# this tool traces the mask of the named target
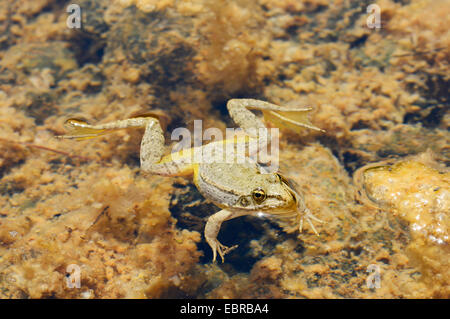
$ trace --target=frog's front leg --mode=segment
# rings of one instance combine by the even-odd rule
[[[232,99],[228,101],[227,106],[230,115],[237,125],[243,129],[247,134],[252,135],[252,130],[266,127],[262,121],[254,114],[250,110],[258,110],[262,112],[266,121],[272,122],[276,127],[283,128],[288,128],[297,131],[303,128],[307,128],[319,131],[323,131],[323,130],[312,125],[308,119],[307,114],[313,109],[309,107],[284,107],[260,100],[252,99]]]
[[[227,220],[241,216],[246,215],[248,212],[235,212],[228,210],[224,209],[220,211],[209,217],[205,227],[205,231],[204,232],[206,240],[210,246],[213,252],[213,262],[215,262],[218,253],[222,260],[222,264],[224,261],[224,255],[237,247],[237,245],[230,247],[225,246],[218,241],[217,238],[222,223]]]

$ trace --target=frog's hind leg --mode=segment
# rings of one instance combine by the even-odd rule
[[[58,137],[62,138],[82,140],[99,136],[122,129],[133,128],[146,128],[141,141],[140,154],[141,169],[146,173],[168,176],[178,175],[184,173],[188,170],[188,165],[181,162],[178,163],[166,161],[161,161],[165,148],[164,135],[158,119],[149,116],[147,117],[138,117],[101,124],[95,125],[90,125],[83,121],[72,119],[67,120],[65,125],[69,130],[68,134]]]
[[[96,137],[119,130],[121,129],[147,127],[149,124],[158,120],[152,117],[137,117],[124,120],[119,120],[107,123],[94,125],[90,125],[85,121],[71,118],[67,120],[64,125],[68,131],[68,133],[61,136],[57,136],[58,138],[82,140]]]
[[[265,127],[263,122],[256,117],[250,110],[252,109],[262,111],[265,120],[273,123],[276,127],[283,128],[288,128],[294,131],[298,132],[303,128],[313,129],[314,130],[323,132],[323,130],[312,125],[308,118],[308,113],[313,109],[308,107],[295,107],[297,108],[279,106],[268,102],[252,99],[233,99],[228,101],[227,105],[230,115],[236,123],[246,131],[252,128],[256,128]]]

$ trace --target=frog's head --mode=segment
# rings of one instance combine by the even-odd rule
[[[304,207],[303,200],[301,196],[296,192],[291,183],[280,174],[278,173],[273,173],[269,174],[261,174],[257,183],[252,183],[255,187],[250,190],[247,194],[240,196],[234,206],[239,209],[255,211],[263,214],[278,215],[295,215],[300,207]]]

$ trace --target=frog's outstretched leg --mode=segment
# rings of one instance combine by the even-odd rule
[[[224,263],[224,255],[237,247],[237,245],[230,247],[225,246],[218,241],[217,238],[221,225],[224,221],[241,216],[247,214],[245,211],[241,214],[224,209],[220,211],[209,217],[205,227],[205,232],[204,232],[206,240],[210,246],[213,252],[213,262],[216,262],[217,252]]]
[[[227,102],[227,107],[231,116],[237,125],[244,129],[250,136],[252,130],[265,127],[264,123],[254,114],[250,111],[251,109],[262,111],[265,120],[272,122],[276,127],[283,128],[288,128],[297,132],[303,128],[307,128],[323,132],[323,130],[312,125],[308,119],[307,115],[313,109],[308,107],[299,108],[283,107],[268,102],[252,99],[232,99]]]
[[[188,151],[185,156],[178,156],[177,161],[172,161],[170,154],[163,158],[163,154],[165,149],[164,142],[164,135],[160,125],[159,120],[153,117],[137,117],[133,118],[95,125],[90,125],[83,121],[72,119],[67,120],[65,124],[69,131],[67,135],[59,136],[61,138],[82,140],[99,136],[121,129],[134,128],[146,128],[141,142],[140,155],[141,169],[146,173],[168,176],[182,175],[192,173],[193,169],[190,160],[190,152]]]

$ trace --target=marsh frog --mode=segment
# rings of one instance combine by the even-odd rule
[[[258,162],[228,162],[208,161],[198,162],[192,161],[192,156],[199,148],[192,148],[164,156],[165,144],[164,135],[158,118],[153,116],[143,116],[97,125],[90,125],[83,121],[72,119],[66,120],[66,126],[69,130],[68,134],[60,137],[64,138],[85,139],[101,135],[115,130],[129,128],[146,128],[141,142],[140,155],[141,170],[146,173],[170,176],[193,175],[193,180],[200,193],[206,198],[222,209],[208,217],[204,232],[205,237],[213,252],[213,263],[219,253],[223,263],[224,255],[236,247],[227,247],[221,244],[217,238],[221,225],[224,221],[244,215],[252,215],[257,216],[266,215],[296,218],[301,232],[304,217],[317,235],[317,233],[310,219],[320,220],[313,216],[305,205],[302,197],[279,172],[266,172]],[[265,120],[279,127],[285,127],[296,130],[306,128],[323,131],[310,123],[306,117],[311,108],[298,108],[282,107],[268,102],[252,99],[230,99],[227,104],[227,108],[232,119],[245,133],[243,137],[213,142],[200,147],[202,151],[210,151],[213,146],[229,144],[246,143],[253,141],[263,144],[269,144],[271,138],[254,132],[267,128],[262,120],[250,110],[257,110],[263,113]]]

